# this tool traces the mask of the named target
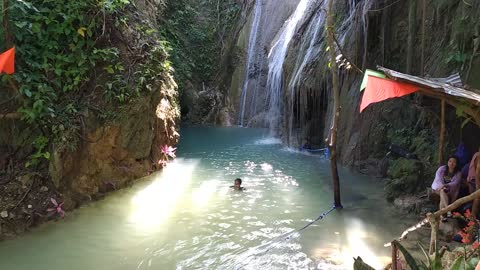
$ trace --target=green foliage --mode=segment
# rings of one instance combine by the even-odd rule
[[[50,158],[50,154],[51,153],[46,150],[49,140],[47,137],[43,136],[39,136],[33,141],[33,145],[36,151],[33,155],[31,155],[29,160],[26,164],[27,169],[29,167],[38,165],[41,161],[42,159],[49,160]]]
[[[103,17],[95,10],[104,8],[110,11],[114,8],[120,8],[129,2],[125,0],[105,1],[98,2],[93,0],[79,1],[69,1],[49,0],[32,4],[22,1],[11,1],[10,15],[8,19],[10,26],[9,30],[13,35],[17,53],[16,60],[17,70],[14,77],[19,86],[19,91],[22,96],[23,105],[19,110],[23,115],[23,120],[42,128],[45,132],[56,135],[53,142],[65,140],[70,130],[78,124],[75,119],[82,106],[77,97],[83,89],[87,87],[99,66],[110,63],[116,65],[115,61],[118,57],[118,52],[113,48],[100,48],[97,43],[98,38],[101,34]],[[58,124],[62,123],[63,129],[58,129]]]
[[[451,33],[450,42],[446,48],[446,62],[458,70],[465,70],[470,59],[475,56],[473,53],[478,42],[477,40],[480,36],[480,22],[478,19],[480,16],[480,2],[476,1],[461,1],[463,0],[453,1],[442,0],[433,2],[437,9],[437,13],[442,14],[451,10],[456,10],[453,8],[457,5],[456,12],[451,20]]]
[[[237,3],[233,0],[223,1],[204,0],[200,1],[184,0],[168,1],[166,12],[164,13],[168,15],[160,32],[162,38],[168,41],[172,51],[171,59],[174,72],[181,90],[186,81],[210,82],[218,68],[215,64],[220,62],[223,43],[231,29],[240,9]]]
[[[154,46],[152,48],[149,53],[145,62],[141,64],[139,70],[135,74],[136,81],[135,85],[137,86],[136,91],[139,92],[143,89],[147,89],[149,91],[154,91],[153,87],[159,73],[160,74],[168,73],[172,71],[172,63],[168,60],[171,49],[167,41],[160,41]]]
[[[0,29],[0,50],[6,49],[4,41],[6,31],[12,36],[16,49],[16,73],[12,76],[1,75],[0,88],[9,77],[14,80],[19,88],[21,107],[17,110],[22,113],[22,118],[33,128],[40,129],[44,135],[37,138],[34,142],[35,151],[27,165],[33,166],[49,158],[48,146],[53,143],[58,147],[74,147],[79,138],[79,132],[86,110],[93,105],[104,107],[109,104],[113,105],[125,103],[145,90],[152,91],[159,78],[171,70],[168,54],[169,48],[166,43],[158,40],[155,29],[147,29],[143,26],[139,27],[139,35],[150,36],[143,58],[138,60],[135,67],[126,68],[126,64],[122,58],[120,50],[112,43],[109,29],[114,25],[118,28],[128,26],[128,18],[125,13],[127,7],[133,7],[129,0],[84,0],[80,1],[50,0],[30,2],[14,0],[9,0],[10,8],[6,19],[0,11],[0,21],[8,21],[9,29]],[[106,110],[98,116],[102,118],[113,115]]]
[[[413,270],[442,270],[444,269],[442,265],[441,256],[436,249],[435,253],[433,255],[429,255],[421,245],[420,246],[426,258],[427,264],[420,260],[416,260],[405,247],[395,240],[394,243],[398,248],[403,255],[407,264],[409,268]],[[474,257],[467,260],[464,256],[459,256],[449,267],[448,269],[453,270],[474,270],[478,262],[478,258]]]

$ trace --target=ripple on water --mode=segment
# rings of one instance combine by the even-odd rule
[[[209,142],[202,141],[197,137],[202,133],[194,129],[189,147],[179,154],[196,160],[192,175],[185,175],[182,171],[193,166],[191,161],[184,159],[172,162],[165,171],[131,188],[116,192],[106,199],[81,208],[67,217],[65,222],[57,222],[48,227],[11,242],[0,243],[0,258],[2,269],[17,270],[29,269],[46,270],[69,269],[73,270],[94,269],[137,270],[156,269],[256,269],[276,270],[281,269],[351,269],[352,257],[359,255],[375,262],[375,254],[389,255],[381,245],[403,229],[403,225],[397,215],[378,208],[384,202],[381,196],[382,189],[367,178],[341,171],[345,203],[353,205],[340,212],[336,212],[300,233],[290,233],[295,229],[302,227],[331,205],[330,181],[328,163],[312,156],[282,151],[278,140],[267,139],[257,140],[261,136],[246,138],[235,136],[229,137],[217,130],[221,136],[208,136]],[[164,217],[159,225],[144,228],[136,223],[129,222],[132,199],[151,183],[168,181],[172,185],[149,194],[152,200],[137,204],[139,208],[147,207],[149,211],[142,211],[146,219],[162,213],[163,205],[173,212]],[[233,192],[228,188],[238,176],[244,180],[245,192]],[[58,251],[71,249],[73,255],[58,256]],[[55,260],[55,264],[45,264],[47,260]],[[233,147],[224,143],[227,139],[231,141]],[[347,222],[353,218],[358,219],[357,223]],[[179,189],[174,195],[167,191]],[[170,174],[166,173],[169,169],[177,170]],[[71,241],[75,241],[75,245],[70,247]]]

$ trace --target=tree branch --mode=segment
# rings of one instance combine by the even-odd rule
[[[439,210],[433,213],[429,213],[427,214],[427,218],[425,218],[415,225],[410,227],[402,233],[401,237],[398,238],[397,241],[401,241],[401,240],[405,239],[408,233],[417,229],[423,226],[428,223],[428,219],[431,218],[437,218],[457,208],[466,203],[474,200],[475,199],[480,198],[480,190],[478,190],[473,193],[469,195],[456,200],[456,201],[446,207]],[[391,243],[388,243],[384,245],[386,247],[391,245]]]

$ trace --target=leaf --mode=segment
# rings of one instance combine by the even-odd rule
[[[479,258],[475,257],[474,257],[470,259],[467,263],[470,265],[471,269],[474,269],[479,262]]]
[[[463,129],[465,125],[471,121],[472,119],[473,118],[469,117],[467,118],[463,121],[461,125],[461,129]]]
[[[328,52],[330,49],[330,47],[328,45],[325,51]]]
[[[428,266],[431,266],[432,265],[432,261],[431,258],[425,250],[425,248],[420,244],[422,243],[418,243],[418,244],[426,258],[427,258],[428,264]]]
[[[467,107],[468,106],[461,104],[463,105],[458,105],[460,106],[456,107],[456,114],[459,118],[460,117],[464,115],[464,112]]]
[[[77,29],[77,33],[83,37],[85,37],[85,31],[88,30],[84,27],[81,27]]]
[[[26,96],[30,98],[32,95],[31,91],[28,89],[24,89],[23,91]]]
[[[461,256],[457,258],[454,262],[450,268],[450,270],[458,270],[462,269],[464,270],[465,268],[465,261],[464,256]]]
[[[435,252],[433,261],[431,267],[432,270],[443,270],[442,265],[441,258],[439,254],[438,249],[435,249]]]
[[[107,72],[107,73],[112,74],[116,73],[115,72],[112,66],[110,65],[108,65],[108,66],[104,68]]]
[[[15,25],[19,28],[24,28],[27,24],[27,22],[23,21],[25,22],[15,22]]]
[[[411,269],[412,270],[420,270],[420,269],[416,261],[413,257],[398,241],[394,241],[394,243],[402,253],[408,265]]]

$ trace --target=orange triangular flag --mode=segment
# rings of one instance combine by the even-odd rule
[[[13,74],[14,72],[14,62],[15,52],[15,48],[12,48],[1,54],[0,55],[0,73],[4,72],[7,74]]]
[[[419,90],[418,86],[412,84],[400,82],[384,78],[380,78],[375,76],[368,76],[368,80],[362,99],[360,107],[360,112],[362,112],[369,104],[378,102],[395,97],[399,97],[410,94]]]

